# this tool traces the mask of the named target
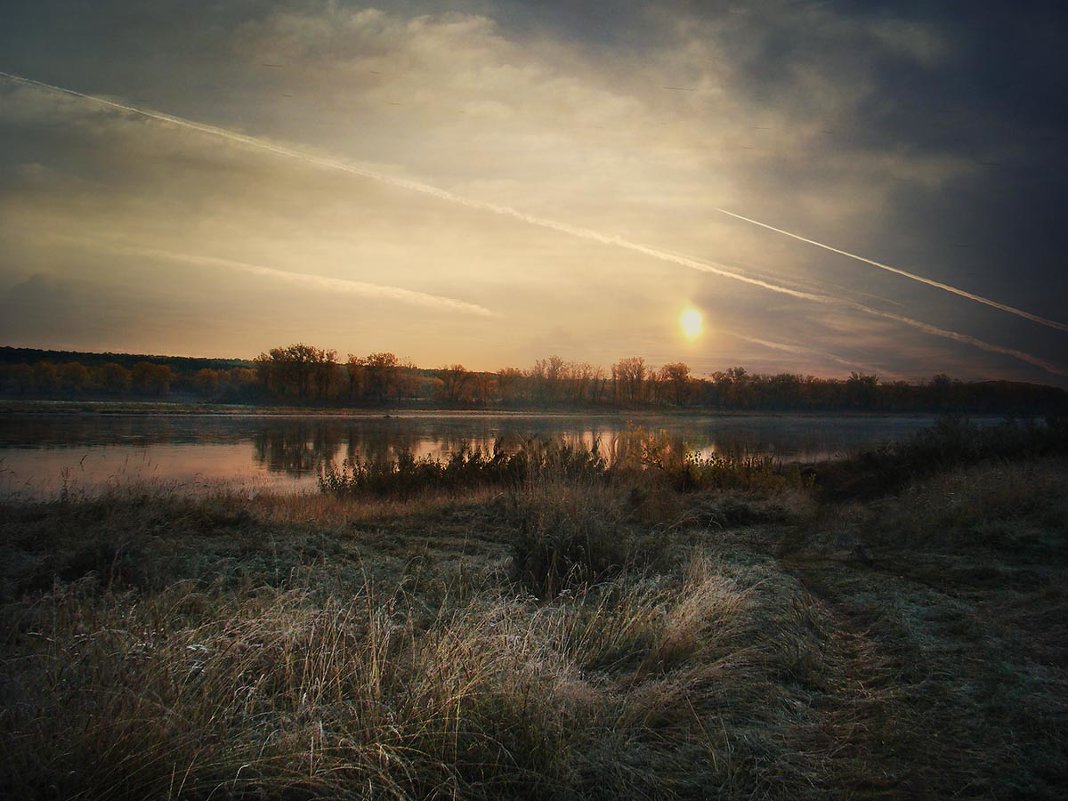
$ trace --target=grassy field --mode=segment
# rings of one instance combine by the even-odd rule
[[[650,445],[640,453],[641,471],[542,458],[536,470],[457,464],[455,473],[395,465],[399,478],[339,476],[320,495],[250,498],[239,493],[190,498],[160,485],[0,508],[0,639],[0,796],[44,799],[310,798],[751,799],[943,798],[1060,799],[1068,782],[1068,450],[1058,427],[985,433],[947,425],[925,437],[806,474],[761,463],[694,463]]]

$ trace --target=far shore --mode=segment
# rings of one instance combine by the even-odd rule
[[[432,406],[366,407],[318,407],[242,404],[221,404],[179,401],[41,400],[22,400],[0,399],[0,414],[55,415],[211,416],[361,418],[484,417],[534,418],[561,417],[628,419],[649,419],[678,418],[682,419],[759,417],[806,418],[869,418],[934,419],[947,413],[933,411],[912,411],[837,409],[761,410],[690,408],[655,409],[587,408],[463,408]],[[973,419],[1004,419],[1005,414],[962,414]]]

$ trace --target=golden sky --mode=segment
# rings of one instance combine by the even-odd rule
[[[1068,370],[1062,208],[1063,147],[1049,135],[1065,122],[1041,102],[1064,82],[1027,63],[1013,67],[1027,88],[986,89],[969,84],[973,62],[992,33],[976,23],[917,13],[892,17],[824,3],[591,3],[578,12],[561,3],[233,3],[191,15],[187,4],[55,1],[15,13],[0,40],[0,343],[24,346],[243,357],[298,340],[358,355],[387,349],[427,367],[460,361],[473,370],[527,365],[550,354],[605,365],[632,354],[655,364],[683,360],[698,374],[741,364],[753,371],[843,375],[855,369],[888,377],[1008,377],[1063,384]],[[1007,40],[1039,56],[1056,45],[1029,28]],[[703,332],[688,337],[678,322],[687,307],[701,313]],[[1021,107],[1004,106],[1014,90]]]

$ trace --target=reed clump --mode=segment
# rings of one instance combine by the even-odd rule
[[[608,465],[595,446],[589,449],[574,446],[553,438],[529,437],[518,449],[507,449],[499,439],[490,455],[464,445],[446,459],[416,458],[410,451],[403,451],[394,459],[364,460],[357,459],[347,460],[339,467],[327,467],[319,475],[319,487],[324,494],[357,496],[389,496],[410,497],[426,491],[465,491],[481,486],[515,487],[551,477],[563,480],[587,479],[607,474]]]
[[[467,491],[486,486],[513,489],[547,481],[572,482],[619,481],[643,474],[642,483],[663,483],[676,490],[689,492],[704,489],[770,490],[808,487],[812,478],[797,465],[786,465],[770,457],[717,453],[705,455],[690,452],[663,432],[651,432],[639,427],[630,427],[617,438],[610,454],[602,454],[598,442],[589,447],[577,446],[552,437],[531,436],[517,446],[507,447],[498,439],[490,455],[464,445],[447,458],[417,457],[405,450],[394,458],[345,460],[340,466],[330,465],[321,471],[317,481],[321,493],[334,496],[411,498],[427,492]]]

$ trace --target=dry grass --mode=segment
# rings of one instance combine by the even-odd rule
[[[1068,627],[1068,498],[1068,464],[1062,457],[961,466],[912,483],[895,496],[831,510],[813,532],[790,542],[787,564],[873,648],[877,685],[893,692],[883,705],[879,759],[900,777],[900,786],[935,797],[1061,798],[1068,775]]]
[[[382,592],[370,584],[354,597],[322,599],[303,589],[227,592],[181,582],[153,595],[102,592],[84,580],[8,609],[4,736],[4,788],[11,796],[77,798],[324,797],[355,798],[675,796],[693,794],[715,780],[715,767],[700,756],[715,744],[702,733],[708,703],[719,706],[737,684],[736,714],[754,701],[746,686],[767,680],[762,648],[774,648],[766,634],[755,644],[745,588],[718,575],[698,557],[679,578],[622,577],[546,605],[494,591],[453,588],[455,595],[434,609],[406,591]],[[732,756],[726,751],[717,757],[724,770]]]
[[[614,478],[531,481],[505,493],[486,488],[400,500],[319,495],[288,498],[226,494],[193,499],[156,487],[43,504],[9,504],[0,511],[3,558],[0,573],[0,796],[76,799],[241,798],[535,799],[666,798],[786,799],[951,797],[1054,798],[1065,779],[1066,705],[1064,462],[1032,461],[954,468],[871,504],[821,508],[804,486],[680,490],[653,470]]]

